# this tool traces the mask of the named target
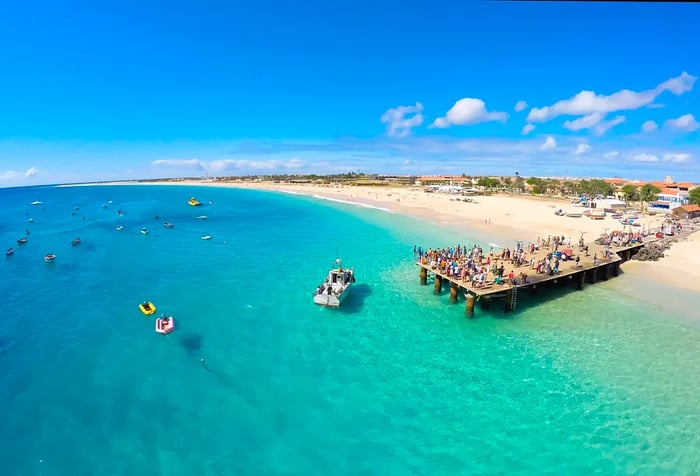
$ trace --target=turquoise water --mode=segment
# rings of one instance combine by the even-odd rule
[[[515,313],[477,311],[477,319],[465,319],[463,303],[450,307],[447,296],[433,296],[431,286],[421,288],[411,254],[412,245],[489,243],[493,237],[441,233],[426,224],[383,212],[297,196],[220,188],[127,186],[1,189],[0,246],[16,248],[16,255],[0,260],[0,376],[0,442],[2,475],[227,474],[253,475],[376,474],[697,474],[700,470],[700,365],[700,330],[685,319],[698,297],[685,306],[667,289],[663,296],[676,303],[668,309],[651,299],[641,300],[632,292],[643,285],[626,275],[572,294],[553,289],[536,297],[523,296]],[[341,311],[314,307],[310,295],[337,255],[356,269],[358,284]],[[176,332],[165,337],[154,333],[154,318],[143,316],[136,306],[147,298],[176,319]],[[208,205],[193,209],[185,201],[193,194]],[[15,242],[30,227],[29,243],[20,247]],[[48,251],[58,255],[53,265],[42,261]],[[80,247],[69,244],[77,235],[83,239]],[[152,230],[148,236],[138,232],[143,225]],[[175,223],[173,230],[162,227],[165,220]]]

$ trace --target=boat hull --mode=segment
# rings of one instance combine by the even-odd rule
[[[314,303],[326,307],[340,307],[340,306],[350,293],[351,285],[348,285],[339,295],[323,293],[318,292],[314,294]]]

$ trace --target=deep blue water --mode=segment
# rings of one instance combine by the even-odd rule
[[[576,293],[555,291],[524,299],[515,314],[477,311],[477,319],[465,319],[463,303],[454,306],[419,283],[411,252],[412,244],[488,243],[493,237],[460,235],[384,212],[292,195],[233,189],[171,186],[92,187],[0,189],[0,245],[17,251],[0,262],[0,408],[0,471],[3,475],[226,474],[252,475],[375,474],[692,474],[700,472],[700,404],[700,332],[683,322],[683,304],[663,313],[659,305],[624,294],[626,275]],[[315,307],[310,296],[337,256],[356,270],[358,284],[341,311]],[[152,300],[161,312],[175,316],[177,331],[165,337],[154,332],[154,316],[143,316],[136,306],[144,300]],[[185,202],[193,194],[206,205],[194,209]],[[32,230],[27,245],[15,244],[26,228]],[[54,264],[42,261],[48,252],[58,255]],[[73,247],[69,242],[79,235],[83,244]],[[172,230],[162,227],[164,220],[176,224]]]

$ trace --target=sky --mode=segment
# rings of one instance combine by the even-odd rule
[[[700,182],[700,86],[695,84],[700,71],[697,26],[700,22],[700,3],[628,3],[360,0],[220,2],[171,1],[30,1],[5,4],[0,19],[0,186],[187,176],[332,173],[512,175],[537,176],[621,177],[646,180],[672,178]]]

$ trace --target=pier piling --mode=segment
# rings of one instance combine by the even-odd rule
[[[419,272],[420,280],[420,284],[423,285],[427,285],[428,272],[426,268],[421,267],[420,274]]]
[[[466,297],[466,316],[469,317],[473,317],[474,313],[475,298],[474,294],[468,293]]]
[[[441,294],[442,286],[442,277],[436,273],[435,277],[434,286],[434,294],[438,295]]]
[[[450,293],[450,299],[449,297],[450,303],[452,303],[453,304],[457,302],[458,298],[459,285],[458,284],[453,282],[452,284],[451,282]]]

